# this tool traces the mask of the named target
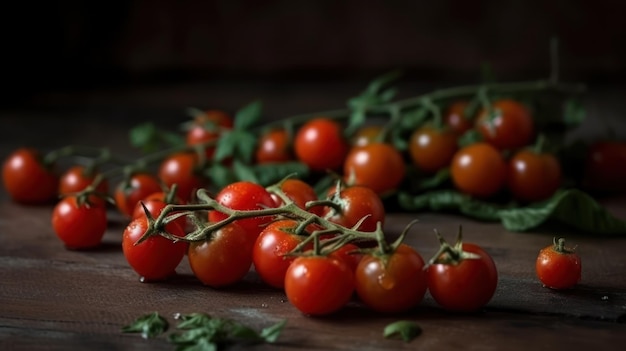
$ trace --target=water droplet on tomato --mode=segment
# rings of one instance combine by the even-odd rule
[[[388,290],[392,289],[395,285],[395,279],[385,274],[380,274],[377,279],[379,284],[383,289]]]

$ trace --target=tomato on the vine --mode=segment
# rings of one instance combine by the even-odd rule
[[[573,287],[580,281],[582,268],[580,256],[572,249],[565,247],[565,240],[560,238],[551,245],[540,250],[536,262],[536,272],[537,276],[544,286],[554,289],[568,289]]]
[[[445,251],[439,256],[434,258],[427,270],[427,284],[431,295],[438,304],[446,310],[464,312],[470,312],[477,311],[489,302],[493,296],[497,287],[498,275],[495,263],[490,255],[481,247],[472,243],[463,243],[459,242],[453,247],[449,247],[451,251]]]
[[[445,124],[458,136],[462,135],[473,127],[474,122],[471,116],[469,118],[465,116],[465,111],[469,105],[469,102],[465,100],[456,101],[449,105],[445,111],[444,118]]]
[[[136,244],[144,234],[148,228],[148,221],[146,217],[141,217],[131,221],[125,229],[123,233],[122,244],[123,253],[127,261],[133,270],[140,276],[142,281],[155,281],[165,279],[175,274],[175,270],[183,258],[189,245],[185,242],[179,241],[175,242],[157,234],[151,236],[140,243]],[[166,230],[174,236],[183,237],[185,234],[183,228],[173,221],[166,226]]]
[[[352,143],[351,141],[353,147],[359,147],[367,145],[376,142],[380,141],[380,137],[383,132],[383,127],[379,125],[368,125],[370,126],[365,126],[357,130],[356,134],[352,138]]]
[[[259,140],[255,155],[256,162],[261,164],[264,163],[277,163],[291,161],[293,157],[291,145],[291,141],[287,132],[285,129],[274,129],[262,135]]]
[[[218,192],[215,199],[218,203],[230,209],[243,211],[258,210],[276,207],[276,203],[269,192],[265,188],[258,184],[246,181],[239,181],[228,185]],[[272,221],[273,217],[268,216],[262,217],[253,217],[234,221],[246,230],[246,232],[254,241],[265,225]],[[212,222],[217,222],[227,218],[227,214],[214,210],[210,210],[208,219]]]
[[[500,151],[489,144],[482,142],[469,145],[461,149],[455,154],[451,163],[451,174],[453,182],[457,189],[470,195],[484,198],[492,196],[502,189],[505,184],[507,175],[507,165]]]
[[[351,228],[357,224],[362,218],[367,217],[361,224],[358,230],[370,232],[375,230],[378,222],[384,223],[385,217],[385,209],[381,199],[372,189],[362,186],[350,186],[340,191],[337,198],[334,194],[330,197],[337,204],[337,209],[329,206],[324,207],[323,216],[330,221],[345,227]]]
[[[93,203],[87,202],[79,204],[77,196],[67,196],[55,205],[52,215],[52,226],[57,236],[64,244],[69,249],[88,249],[100,245],[107,227],[107,221],[106,208],[99,202]]]
[[[58,177],[54,170],[42,163],[41,156],[37,150],[30,148],[20,148],[11,153],[4,162],[3,167],[3,179],[4,187],[12,199],[16,202],[28,205],[36,205],[53,202],[56,198],[58,193]]]
[[[587,151],[585,159],[583,185],[593,191],[622,191],[626,190],[626,143],[618,141],[597,141],[592,144]]]
[[[123,214],[129,217],[133,215],[134,209],[138,202],[150,195],[162,191],[162,187],[157,177],[151,174],[138,172],[139,173],[132,174],[128,181],[123,181],[119,183],[114,193],[114,197],[118,210]]]
[[[290,264],[295,260],[296,256],[284,256],[304,240],[305,236],[295,234],[295,230],[299,223],[291,219],[286,219],[273,222],[264,228],[257,238],[252,251],[252,258],[255,270],[262,280],[267,284],[276,288],[284,288],[285,275]]]
[[[216,288],[227,286],[235,283],[241,280],[249,271],[252,263],[252,258],[251,251],[254,244],[249,236],[247,236],[244,229],[236,223],[231,223],[213,232],[208,239],[203,241],[189,243],[188,260],[193,273],[203,284]]]
[[[405,244],[400,244],[392,253],[386,254],[377,253],[365,254],[357,267],[355,276],[356,280],[356,292],[365,305],[379,312],[399,312],[406,311],[418,305],[423,299],[427,289],[426,276],[424,269],[424,261],[417,251]]]
[[[534,122],[529,110],[521,103],[511,99],[501,99],[493,103],[491,107],[493,111],[494,115],[490,116],[487,109],[482,109],[476,121],[476,126],[486,142],[490,143],[500,150],[507,149],[515,149],[526,146],[532,142],[534,135]]]
[[[326,315],[338,311],[350,301],[355,288],[354,273],[346,262],[328,256],[300,256],[293,261],[286,272],[284,288],[288,299],[300,312],[310,315]]]
[[[307,202],[318,200],[317,194],[312,186],[305,182],[299,179],[290,178],[283,181],[280,185],[280,190],[299,207],[305,210]],[[321,216],[323,210],[323,206],[313,206],[308,211],[317,215]],[[276,194],[272,193],[272,197],[277,205],[282,205],[283,201]]]
[[[172,204],[182,204],[181,200],[175,197],[169,200],[169,194],[162,192],[157,192],[149,195],[136,204],[132,215],[132,219],[146,217],[144,206],[155,220],[167,205]],[[173,221],[177,223],[184,229],[187,227],[187,219],[183,216]],[[176,213],[174,211],[170,214]]]
[[[409,153],[414,164],[419,169],[427,173],[434,173],[443,168],[448,167],[458,148],[457,140],[457,136],[451,129],[439,129],[429,126],[424,126],[414,131],[411,136],[409,142]]]
[[[396,189],[403,180],[405,176],[405,164],[401,153],[395,148],[389,144],[376,142],[364,146],[352,148],[345,159],[343,169],[346,182],[350,185],[357,185],[369,187],[377,193],[382,194]]]
[[[84,166],[80,165],[76,165],[71,167],[62,174],[59,180],[59,195],[63,196],[68,195],[75,194],[83,190],[92,184],[98,175],[98,170],[90,170]],[[107,195],[109,190],[108,179],[102,179],[96,187],[95,191],[103,195]]]
[[[354,273],[363,258],[363,254],[358,252],[360,248],[356,245],[352,243],[348,243],[343,245],[338,249],[328,254],[329,257],[335,258],[343,261],[347,263]]]
[[[195,117],[194,123],[191,128],[187,131],[186,138],[187,145],[196,145],[216,141],[221,133],[224,129],[228,130],[233,128],[234,122],[231,116],[225,112],[220,110],[207,110],[202,114]],[[205,149],[207,159],[212,159],[215,151],[215,146],[207,146]]]
[[[171,155],[162,161],[158,171],[158,177],[167,187],[171,187],[176,183],[176,196],[186,204],[193,198],[195,191],[205,186],[205,180],[198,172],[198,155],[194,152],[179,152]]]
[[[524,149],[517,152],[509,161],[507,180],[508,187],[514,197],[519,200],[529,202],[544,200],[554,194],[561,185],[562,176],[560,163],[554,155],[547,153],[538,153],[528,149]]]
[[[308,121],[298,129],[294,141],[294,148],[297,159],[306,164],[311,170],[319,172],[330,170],[337,170],[342,166],[349,149],[349,145],[343,134],[343,130],[339,123],[327,118],[320,117]]]

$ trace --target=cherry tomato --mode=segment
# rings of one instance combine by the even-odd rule
[[[468,118],[464,115],[465,111],[469,104],[469,102],[464,100],[460,100],[455,102],[448,106],[445,112],[444,119],[446,124],[450,129],[453,132],[458,136],[462,135],[473,127],[473,122],[472,118]]]
[[[356,270],[356,292],[365,305],[379,312],[401,312],[406,311],[416,306],[422,301],[427,289],[424,267],[424,259],[412,248],[402,243],[394,252],[384,255],[379,253],[367,254],[363,257]]]
[[[336,170],[341,167],[348,152],[349,146],[347,141],[342,134],[343,129],[336,121],[321,117],[310,120],[299,128],[294,139],[294,146],[297,159],[306,164],[311,170],[320,172],[330,170]]]
[[[352,270],[354,273],[357,268],[363,257],[363,254],[357,253],[359,246],[351,243],[348,243],[343,245],[338,249],[330,253],[328,256],[346,262]]]
[[[252,253],[252,259],[254,264],[255,270],[264,282],[273,287],[278,288],[284,288],[285,275],[290,264],[295,260],[295,256],[290,257],[285,255],[295,248],[299,244],[304,240],[305,236],[295,234],[295,230],[299,223],[294,220],[287,219],[274,222],[265,227],[258,237],[254,246]]]
[[[490,255],[478,245],[470,243],[462,243],[462,250],[456,250],[455,256],[462,256],[457,261],[445,262],[451,259],[451,255],[445,253],[427,268],[427,284],[431,295],[438,304],[446,310],[464,312],[471,312],[480,309],[490,301],[496,290],[498,279],[496,266]],[[473,258],[462,258],[468,253],[477,255]]]
[[[303,209],[306,209],[306,203],[310,201],[314,201],[318,200],[317,194],[312,186],[302,180],[290,178],[282,182],[280,187],[282,192],[298,206]],[[321,216],[323,210],[323,206],[314,206],[308,210],[308,211],[317,215]],[[283,201],[276,194],[272,193],[272,197],[277,205],[282,205]]]
[[[522,104],[514,100],[508,99],[503,99],[493,102],[492,108],[495,115],[491,119],[486,109],[481,110],[476,121],[476,127],[482,135],[485,141],[493,145],[500,150],[507,149],[515,149],[526,146],[531,143],[534,136],[534,124],[532,116],[526,107]]]
[[[169,200],[168,198],[168,194],[162,192],[158,192],[152,194],[141,200],[136,204],[132,215],[132,219],[141,218],[146,216],[144,209],[144,205],[154,220],[159,216],[165,207],[169,204],[181,204],[181,200],[176,198]],[[184,230],[187,226],[187,220],[185,217],[181,217],[173,221],[180,225]],[[174,214],[175,212],[170,213]]]
[[[226,186],[215,196],[215,200],[222,205],[230,209],[246,211],[249,210],[256,210],[277,207],[271,195],[266,189],[259,185],[251,182],[243,181],[239,181]],[[274,219],[270,216],[266,217],[255,217],[236,220],[235,222],[245,229],[254,242],[264,226]],[[209,212],[209,220],[212,222],[217,222],[227,218],[226,214],[213,210]]]
[[[186,139],[187,145],[197,145],[212,141],[216,141],[219,137],[220,133],[224,129],[228,130],[233,128],[233,121],[232,117],[223,111],[217,110],[207,110],[204,114],[197,116],[191,129],[187,132]],[[215,146],[207,146],[205,149],[206,156],[208,160],[212,159],[215,151]]]
[[[64,173],[62,175],[59,181],[59,194],[62,196],[74,194],[83,190],[93,183],[98,174],[97,170],[93,170],[90,174],[84,166],[76,165],[71,167]],[[96,187],[95,191],[104,195],[108,194],[109,186],[107,179],[102,179]]]
[[[197,173],[198,159],[198,154],[191,152],[179,152],[171,155],[163,160],[158,171],[158,177],[167,187],[171,187],[175,184],[177,185],[176,196],[186,204],[193,198],[195,191],[205,186],[205,180]]]
[[[409,142],[409,153],[414,164],[421,170],[427,173],[434,173],[443,168],[448,167],[458,148],[457,143],[457,136],[452,130],[446,129],[438,129],[428,126],[424,126],[414,131],[411,136]]]
[[[346,158],[344,164],[344,175],[348,184],[355,185],[365,186],[370,188],[379,194],[384,194],[397,188],[404,178],[406,169],[403,158],[399,151],[389,144],[381,143],[372,143],[367,145],[351,149]]]
[[[584,185],[591,190],[598,191],[626,191],[626,143],[617,141],[600,141],[592,144],[588,150],[586,156],[584,168]]]
[[[163,280],[175,274],[175,270],[181,261],[187,251],[188,243],[180,241],[175,242],[158,235],[151,236],[140,243],[136,244],[139,239],[144,235],[148,227],[147,219],[145,217],[132,220],[128,226],[124,230],[122,241],[122,246],[124,255],[131,268],[141,277],[140,281],[152,281]],[[173,235],[181,237],[185,235],[184,230],[177,223],[173,222],[166,225],[166,230]]]
[[[6,190],[14,202],[30,205],[38,205],[52,202],[57,198],[58,182],[58,177],[54,171],[43,164],[40,155],[37,150],[29,148],[20,148],[8,156],[3,165],[3,182]]]
[[[456,188],[463,192],[473,196],[486,198],[495,194],[503,187],[506,181],[507,171],[507,166],[503,157],[499,151],[489,144],[485,143],[476,143],[458,150],[453,159],[451,165],[451,175]]]
[[[375,142],[379,142],[380,134],[381,136],[384,127],[377,125],[369,125],[371,126],[366,126],[359,129],[355,134],[352,139],[352,147],[359,147],[367,145]]]
[[[340,191],[338,199],[333,200],[339,205],[339,210],[329,207],[325,207],[323,214],[325,218],[334,223],[350,228],[357,224],[362,218],[367,217],[360,226],[358,230],[369,232],[376,230],[377,222],[384,223],[385,217],[385,211],[384,206],[380,198],[374,191],[367,187],[359,186],[351,186]]]
[[[95,247],[101,244],[102,239],[107,227],[107,223],[106,208],[97,204],[94,205],[87,203],[79,205],[76,196],[67,196],[55,205],[52,215],[52,226],[57,236],[64,244],[69,249],[87,249]]]
[[[293,159],[291,144],[288,133],[285,129],[274,129],[262,135],[258,144],[255,155],[257,163],[261,164],[264,163],[277,163],[289,161]]]
[[[354,275],[348,264],[338,259],[321,256],[302,256],[295,259],[288,268],[285,278],[285,292],[288,299],[300,312],[310,315],[326,315],[337,311],[347,304],[351,298],[355,288]]]
[[[551,154],[543,153],[537,153],[530,150],[520,150],[509,160],[508,177],[508,188],[516,199],[523,201],[530,202],[543,200],[553,195],[560,186],[562,177],[560,164],[556,157]]]
[[[231,285],[241,280],[249,271],[252,263],[252,256],[251,252],[254,243],[250,241],[250,238],[242,227],[235,223],[231,223],[223,227],[212,233],[210,239],[199,242],[193,242],[189,244],[188,258],[190,266],[195,276],[204,284],[216,288]]]
[[[138,202],[150,195],[162,191],[161,183],[159,181],[157,177],[147,173],[135,173],[130,178],[128,182],[120,182],[115,190],[114,197],[118,210],[123,214],[129,217],[132,216],[134,209]]]
[[[580,256],[572,249],[565,248],[565,239],[561,238],[557,241],[555,240],[554,244],[541,249],[536,260],[536,272],[539,279],[544,286],[554,289],[568,289],[573,287],[580,281],[582,268]]]

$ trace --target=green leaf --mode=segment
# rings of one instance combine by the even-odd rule
[[[352,137],[357,130],[363,125],[366,119],[366,113],[364,108],[358,108],[354,110],[350,114],[344,134],[348,138]]]
[[[233,171],[233,170],[219,163],[215,163],[210,167],[204,170],[204,175],[210,179],[212,183],[216,188],[220,189],[238,180]]]
[[[257,139],[255,135],[249,132],[243,131],[236,131],[234,132],[236,143],[235,150],[235,154],[237,158],[248,164],[252,162],[253,158],[257,145]]]
[[[387,325],[384,329],[383,334],[384,338],[401,338],[403,341],[408,343],[421,334],[422,330],[417,323],[412,321],[402,320],[401,321],[397,321]]]
[[[380,90],[386,85],[396,80],[402,76],[402,71],[397,70],[390,72],[386,73],[376,78],[370,82],[365,93],[369,93],[371,95],[377,95]]]
[[[166,319],[159,315],[158,312],[154,312],[151,314],[145,315],[138,318],[131,324],[123,327],[122,330],[125,333],[140,333],[144,339],[151,338],[158,336],[165,332],[168,328],[169,325]]]
[[[236,112],[234,119],[234,129],[237,130],[242,131],[246,130],[256,124],[260,119],[263,105],[261,101],[257,100],[245,106]]]
[[[287,322],[287,320],[283,320],[269,327],[264,328],[260,333],[259,335],[264,341],[268,343],[272,343],[276,341],[282,332],[283,329]]]
[[[255,183],[259,183],[253,167],[245,164],[238,160],[234,160],[233,164],[233,168],[235,175],[239,181],[247,181]]]
[[[183,315],[180,317],[182,321],[178,323],[177,328],[180,329],[191,329],[201,327],[206,325],[213,319],[210,315],[203,313],[190,313],[192,314]]]
[[[299,162],[285,162],[283,163],[273,163],[259,164],[254,166],[254,171],[259,184],[266,186],[273,184],[281,180],[291,174],[295,174],[299,178],[306,178],[309,174],[309,169],[306,164]]]
[[[158,141],[156,126],[152,123],[148,122],[136,126],[131,129],[129,133],[131,145],[140,149],[145,152],[149,152],[154,150]]]
[[[440,170],[436,173],[430,177],[418,179],[416,185],[417,191],[422,191],[435,188],[447,182],[450,178],[450,168],[445,168]]]
[[[586,116],[586,110],[582,104],[579,100],[574,98],[569,98],[571,99],[566,100],[565,104],[563,120],[566,125],[571,126],[576,126],[580,124],[585,120]]]
[[[221,162],[228,157],[233,155],[234,151],[237,146],[237,135],[235,131],[225,131],[220,137],[217,142],[216,148],[214,156],[214,160],[217,162]]]
[[[464,133],[459,137],[457,141],[459,148],[462,148],[481,141],[483,140],[482,134],[477,130],[473,129],[470,129]]]

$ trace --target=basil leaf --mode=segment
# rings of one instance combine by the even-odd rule
[[[243,181],[247,181],[255,183],[260,183],[256,175],[253,167],[245,164],[238,160],[234,160],[233,165],[233,169],[236,176],[238,180]]]
[[[259,184],[266,186],[273,184],[281,180],[291,174],[296,174],[297,178],[301,179],[307,177],[309,173],[309,168],[304,163],[298,162],[285,162],[283,163],[273,163],[259,164],[254,166],[253,170],[257,179]]]
[[[387,325],[384,329],[383,334],[384,338],[400,337],[403,341],[408,343],[421,334],[422,330],[417,323],[412,321],[402,320]]]
[[[131,324],[123,327],[122,330],[125,333],[141,333],[141,335],[144,339],[156,337],[162,334],[168,329],[169,325],[166,319],[157,313],[159,312],[154,312],[151,314],[145,315],[138,318]]]
[[[262,107],[262,102],[258,100],[245,106],[236,112],[234,119],[234,129],[236,130],[243,131],[251,127],[259,121],[261,117]]]
[[[259,335],[264,341],[268,343],[272,343],[276,341],[279,336],[284,328],[287,322],[287,320],[283,320],[269,327],[267,327],[262,330]]]
[[[377,95],[380,90],[386,85],[398,79],[402,74],[402,72],[398,70],[389,72],[377,77],[372,81],[369,84],[365,93],[364,94],[368,93],[371,95]]]
[[[214,158],[215,161],[218,162],[222,161],[228,157],[233,155],[235,149],[238,141],[237,136],[235,131],[225,131],[220,137],[217,142]]]
[[[152,123],[148,122],[136,126],[131,129],[129,133],[130,141],[131,145],[140,149],[145,152],[149,152],[155,150],[157,147],[157,133],[156,126]]]
[[[571,126],[576,126],[580,124],[585,120],[586,116],[586,111],[582,103],[578,100],[574,98],[571,98],[565,101],[564,110],[563,121],[566,125]]]

